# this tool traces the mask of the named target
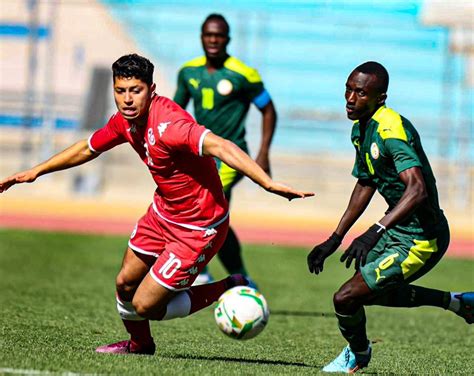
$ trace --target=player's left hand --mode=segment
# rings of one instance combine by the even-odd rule
[[[358,270],[360,266],[364,266],[366,262],[367,256],[369,252],[377,243],[383,235],[385,231],[384,227],[378,224],[374,224],[364,233],[358,237],[354,239],[350,246],[347,249],[341,257],[340,260],[342,262],[346,261],[346,268],[349,268],[351,264],[353,259],[355,259],[355,269]]]
[[[284,184],[276,182],[272,182],[270,186],[266,189],[267,191],[286,198],[291,201],[293,199],[298,198],[302,198],[314,196],[316,194],[313,192],[305,192],[296,190],[293,188]]]

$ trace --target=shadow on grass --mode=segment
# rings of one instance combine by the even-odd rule
[[[174,355],[168,355],[163,357],[174,359],[182,359],[187,360],[191,359],[195,360],[212,361],[232,362],[265,365],[271,365],[290,366],[306,368],[320,368],[319,366],[309,365],[304,363],[296,362],[291,362],[274,360],[260,359],[253,359],[239,358],[219,356],[202,356],[179,354]]]
[[[309,317],[317,317],[334,318],[334,312],[320,312],[302,311],[280,310],[270,310],[270,314],[273,316],[277,315],[286,316],[290,316]]]

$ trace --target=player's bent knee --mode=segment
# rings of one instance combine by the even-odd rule
[[[354,309],[356,305],[356,300],[352,293],[352,289],[346,285],[345,285],[336,292],[333,297],[333,303],[335,308],[337,312],[343,313],[348,311]]]
[[[132,304],[136,312],[139,316],[144,318],[157,320],[161,320],[165,313],[166,309],[166,305],[161,304],[157,303],[153,303],[144,299],[139,298],[141,297],[134,297]]]
[[[119,273],[116,278],[116,286],[117,292],[122,295],[123,294],[127,295],[134,292],[137,288],[138,287],[136,282],[130,281],[121,273]]]

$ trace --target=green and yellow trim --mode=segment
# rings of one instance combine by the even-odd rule
[[[410,248],[409,253],[406,259],[401,263],[401,269],[405,280],[415,273],[422,267],[424,266],[426,262],[432,255],[433,253],[438,252],[437,239],[427,240],[421,240],[413,239],[414,245]]]
[[[385,106],[381,106],[376,112],[373,116],[372,119],[376,121],[378,125],[377,131],[383,140],[391,138],[398,139],[405,141],[408,140],[403,124],[401,116],[393,110]]]
[[[250,83],[257,83],[262,81],[260,76],[257,70],[246,65],[238,59],[234,57],[229,57],[224,63],[224,67],[230,70],[240,74],[246,78]]]

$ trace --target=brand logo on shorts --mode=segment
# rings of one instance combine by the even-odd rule
[[[190,270],[189,268],[187,272],[193,275],[197,273],[198,272],[198,268],[194,266],[195,267],[191,267]]]
[[[187,277],[186,279],[182,280],[178,283],[180,286],[184,286],[188,284],[189,283],[189,279]]]
[[[373,158],[374,159],[378,159],[378,158],[380,154],[378,146],[375,142],[371,144],[370,152],[371,150],[371,155]]]
[[[205,261],[205,257],[206,258],[204,254],[202,254],[198,257],[197,262],[198,262],[200,263]]]
[[[216,230],[213,228],[210,228],[206,229],[204,234],[203,236],[204,238],[210,236],[215,235],[213,234],[217,234],[217,230]]]
[[[211,241],[204,247],[204,251],[205,250],[212,248],[213,244],[213,242]]]
[[[224,96],[228,95],[232,92],[233,88],[232,82],[226,79],[221,79],[217,85],[217,90],[219,94]]]

